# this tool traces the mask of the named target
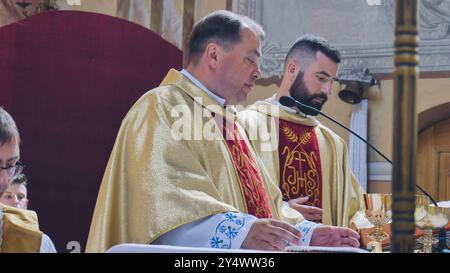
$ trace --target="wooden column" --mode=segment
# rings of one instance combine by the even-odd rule
[[[418,71],[418,0],[396,0],[396,9],[395,48],[394,64],[395,62],[394,77],[394,130],[393,177],[392,189],[393,199],[392,209],[393,215],[391,247],[391,252],[402,253],[413,252],[415,243],[414,238],[415,226],[414,219],[416,172],[417,128],[416,99]]]
[[[187,48],[188,50],[189,38],[194,25],[195,5],[195,0],[184,0],[183,20],[182,35],[182,50],[186,57]],[[184,66],[186,61],[185,59],[187,58],[183,58]]]

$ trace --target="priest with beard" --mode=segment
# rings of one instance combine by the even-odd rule
[[[253,147],[272,177],[278,184],[285,202],[298,211],[308,220],[330,225],[348,227],[355,221],[359,222],[364,220],[362,197],[363,191],[350,169],[348,158],[348,150],[347,145],[343,139],[316,119],[317,112],[307,109],[292,108],[282,105],[279,101],[282,96],[290,96],[296,100],[314,108],[320,110],[327,100],[332,91],[332,85],[337,74],[341,57],[337,49],[328,44],[325,39],[311,35],[306,35],[299,38],[290,49],[285,60],[283,78],[279,89],[275,95],[263,101],[259,101],[244,111],[240,112],[239,117],[246,130]]]

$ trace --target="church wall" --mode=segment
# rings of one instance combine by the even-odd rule
[[[390,158],[392,159],[393,127],[393,99],[394,93],[392,80],[384,80],[382,83],[381,93],[379,97],[370,101],[369,108],[369,140]],[[450,78],[421,78],[418,83],[418,92],[416,102],[417,113],[420,114],[430,109],[450,101]],[[369,162],[378,161],[384,162],[384,160],[373,152],[369,152]],[[371,181],[368,183],[380,183],[377,181]],[[391,183],[387,183],[389,189]],[[391,171],[390,173],[386,173],[386,175],[391,175]],[[386,183],[384,183],[384,187],[386,187]]]
[[[77,6],[64,6],[64,9],[74,10],[78,10],[92,12],[96,12],[103,13],[109,15],[116,16],[117,0],[100,0],[90,1],[82,0],[81,5]],[[216,10],[225,9],[226,7],[226,0],[213,0],[215,1],[207,0],[196,0],[195,11],[195,15],[194,19],[196,23],[197,21],[211,12]],[[183,0],[174,0],[173,2],[179,12],[180,10],[180,16],[182,13]]]
[[[391,181],[369,181],[368,186],[368,192],[371,193],[391,193]]]
[[[112,16],[116,16],[117,4],[117,0],[99,0],[91,1],[81,0],[79,5],[68,5],[63,2],[67,2],[65,1],[58,1],[58,5],[60,5],[61,9],[68,10],[75,10],[100,13]]]
[[[388,157],[392,158],[393,110],[393,80],[383,80],[382,83],[381,94],[376,98],[370,100],[369,113],[369,140],[383,151]],[[450,101],[450,78],[445,78],[427,79],[419,79],[418,90],[418,94],[416,102],[418,114],[444,103]],[[369,161],[379,161],[382,159],[370,152]]]
[[[196,23],[198,21],[202,18],[212,12],[216,10],[221,10],[226,9],[226,0],[213,0],[215,1],[207,0],[196,0],[195,11],[195,15],[194,19]]]

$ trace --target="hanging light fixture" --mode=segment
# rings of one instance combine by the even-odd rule
[[[364,87],[370,86],[379,85],[379,81],[369,74],[368,67],[363,69],[358,69],[354,70],[350,73],[339,76],[338,81],[341,85],[344,85],[344,88],[338,94],[341,99],[345,102],[352,104],[357,104],[361,102],[366,97],[364,93]]]

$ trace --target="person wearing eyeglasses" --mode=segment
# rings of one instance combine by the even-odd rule
[[[9,206],[14,207],[21,209],[27,209],[28,203],[29,201],[27,197],[27,177],[23,173],[13,178],[11,184],[5,192],[0,199],[0,203],[2,203]]]
[[[28,253],[51,252],[56,252],[53,245],[48,237],[40,231],[36,212],[17,208],[6,205],[0,204],[0,252],[7,253]],[[10,186],[12,181],[21,175],[24,165],[19,161],[20,157],[20,148],[19,150],[20,136],[16,125],[10,114],[0,107],[0,195],[1,197]]]

